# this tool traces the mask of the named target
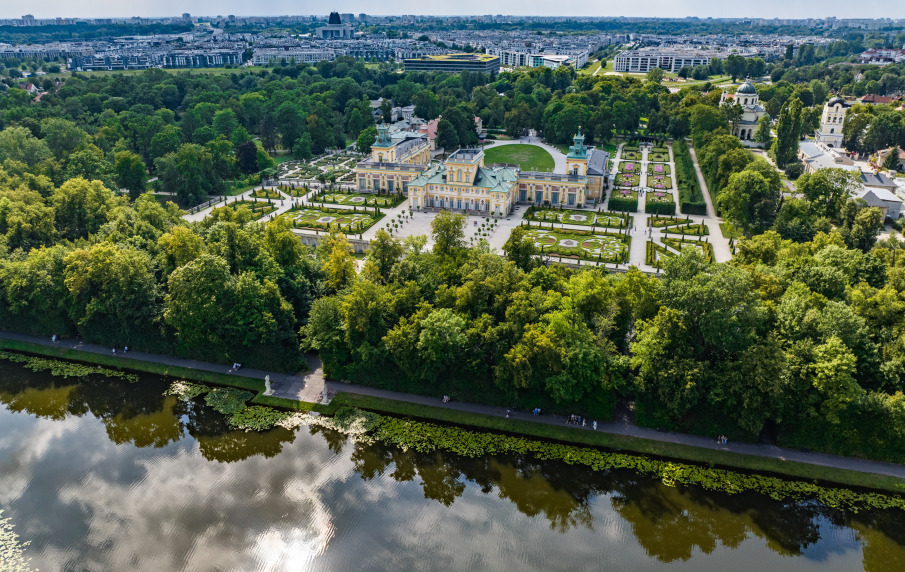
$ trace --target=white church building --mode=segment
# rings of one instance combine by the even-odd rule
[[[759,98],[755,86],[748,80],[739,86],[735,93],[731,93],[725,88],[720,99],[720,105],[732,105],[736,103],[742,107],[742,115],[741,119],[734,128],[732,134],[748,145],[755,145],[754,135],[759,119],[768,113],[759,102]]]

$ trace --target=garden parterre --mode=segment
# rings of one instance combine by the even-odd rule
[[[282,216],[290,220],[295,228],[301,228],[324,229],[337,228],[341,231],[348,234],[359,234],[365,231],[378,221],[383,216],[370,212],[361,213],[338,209],[323,209],[303,207],[293,207]]]
[[[628,252],[628,236],[612,233],[602,233],[534,228],[529,228],[528,233],[529,237],[534,240],[536,246],[546,255],[555,255],[593,261],[620,263],[624,262]]]

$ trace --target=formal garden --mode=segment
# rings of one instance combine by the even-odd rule
[[[669,175],[671,172],[670,166],[668,164],[656,163],[648,163],[647,171],[648,175]]]
[[[354,178],[353,170],[356,163],[362,159],[362,155],[344,152],[339,154],[323,156],[308,162],[301,160],[286,161],[278,166],[277,176],[282,179],[292,179],[302,181],[341,182],[352,182]]]
[[[282,215],[290,221],[294,228],[303,228],[317,230],[328,230],[337,229],[347,234],[361,234],[382,218],[384,214],[377,212],[354,212],[346,209],[314,208],[295,206]]]
[[[249,200],[235,200],[237,201],[229,202],[224,205],[234,210],[238,210],[240,207],[244,207],[250,210],[255,219],[258,219],[277,210],[277,207],[269,202]]]
[[[626,214],[565,209],[539,208],[533,206],[528,208],[523,216],[524,220],[543,222],[558,223],[585,226],[598,226],[618,228],[624,228],[631,223],[631,218]]]
[[[664,228],[663,233],[666,234],[701,236],[709,235],[709,230],[706,224],[701,223],[684,224],[677,226],[671,226]]]
[[[672,189],[672,178],[667,172],[666,174],[660,173],[655,173],[647,175],[647,186],[659,190],[665,190]],[[654,166],[660,166],[659,164]]]
[[[529,227],[527,234],[534,242],[543,255],[554,256],[607,263],[626,263],[628,259],[629,248],[631,238],[626,235],[614,233],[573,230],[555,230],[543,228]]]
[[[403,202],[407,197],[401,193],[386,194],[366,193],[338,190],[322,190],[309,199],[313,202],[352,206],[367,206],[389,208],[395,207]]]
[[[634,163],[623,163],[620,167],[620,171],[616,176],[615,181],[615,185],[619,187],[636,187],[640,185],[640,175],[638,165]]]
[[[638,207],[638,192],[626,189],[613,189],[611,192],[608,207],[610,211],[631,212],[636,212]]]
[[[660,191],[648,191],[645,195],[645,212],[649,214],[661,214],[670,215],[675,214],[676,206],[672,194],[673,193]]]
[[[621,159],[629,161],[640,161],[642,157],[642,152],[641,154],[640,147],[636,144],[627,144],[622,147]]]
[[[249,196],[260,199],[264,199],[281,200],[285,198],[278,190],[272,189],[259,188],[254,190]]]
[[[654,146],[649,150],[648,155],[648,160],[652,162],[669,162],[669,149],[664,146]]]

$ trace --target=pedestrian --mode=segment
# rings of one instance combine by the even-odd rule
[[[594,431],[598,430],[597,429],[597,422],[598,421],[594,420],[592,426]]]
[[[57,336],[55,333],[52,337],[52,342],[54,342],[54,344],[57,340]]]
[[[124,348],[124,352],[123,352],[124,354],[127,353],[128,350],[128,346],[125,346]]]
[[[116,349],[114,348],[113,347],[112,352],[115,356],[116,352]]]
[[[508,408],[506,412],[506,417],[507,419],[510,418],[510,411]]]

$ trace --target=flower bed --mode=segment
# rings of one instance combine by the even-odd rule
[[[615,182],[616,186],[627,187],[636,187],[640,185],[640,175],[631,173],[619,173],[616,175]]]
[[[623,148],[621,159],[626,160],[638,161],[642,159],[642,153],[638,150],[628,150],[625,148]]]
[[[617,228],[624,228],[628,223],[625,215],[613,213],[599,213],[591,211],[560,209],[538,208],[533,206],[528,208],[523,216],[525,220],[556,223],[560,223],[584,226],[601,226]]]
[[[534,240],[536,246],[541,250],[542,254],[570,258],[607,263],[626,263],[629,251],[629,237],[621,234],[602,232],[592,232],[568,230],[555,230],[529,227],[527,235]]]
[[[294,207],[282,215],[290,221],[294,228],[304,228],[318,230],[326,230],[337,229],[346,234],[359,234],[364,232],[383,217],[383,213],[373,212],[356,212],[346,209],[313,208],[305,207]]]
[[[335,204],[340,204],[350,206],[369,206],[389,208],[395,207],[406,199],[405,195],[401,194],[383,194],[325,190],[316,194],[311,200],[315,202]]]
[[[657,190],[668,190],[672,188],[672,180],[670,175],[655,174],[657,175],[648,175],[647,180],[647,186]]]
[[[678,251],[687,248],[692,248],[702,254],[708,262],[714,262],[713,249],[711,243],[692,239],[684,239],[668,237],[661,239],[664,245]]]
[[[675,203],[671,193],[658,192],[648,192],[645,196],[645,212],[651,214],[664,214],[671,215],[675,213]]]
[[[653,163],[648,163],[647,173],[650,175],[669,175],[671,172],[669,164]]]
[[[615,189],[611,191],[608,207],[610,211],[632,212],[636,212],[638,205],[638,193],[635,191],[629,191],[621,189]]]

